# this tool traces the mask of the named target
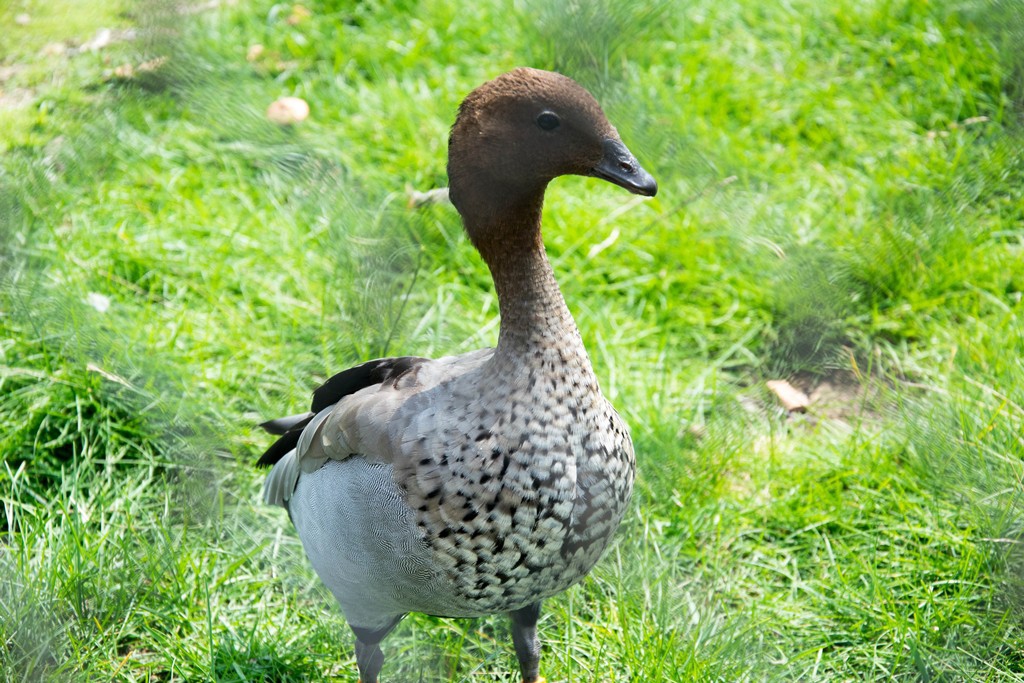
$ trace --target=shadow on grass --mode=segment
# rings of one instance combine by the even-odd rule
[[[248,683],[252,681],[264,681],[268,683],[297,683],[323,680],[324,661],[318,661],[301,651],[264,640],[241,643],[232,638],[227,637],[220,640],[213,651],[212,678],[221,683]]]
[[[999,657],[1019,673],[1024,673],[1024,658],[1021,654],[1024,636],[1018,627],[1024,617],[1024,489],[1021,484],[1024,473],[1024,394],[1018,389],[1024,385],[1024,377],[1018,376],[1009,393],[973,381],[967,368],[962,379],[951,382],[951,396],[941,395],[928,402],[908,402],[904,409],[907,440],[906,463],[919,482],[937,498],[960,510],[959,523],[967,529],[977,557],[971,564],[981,567],[977,576],[948,576],[947,581],[977,581],[984,589],[972,607],[976,631],[969,650],[976,658]]]

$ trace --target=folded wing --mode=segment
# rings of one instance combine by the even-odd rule
[[[485,349],[471,353],[432,360],[418,357],[398,357],[372,360],[334,375],[314,391],[310,412],[271,420],[261,425],[265,430],[280,436],[257,461],[258,466],[273,466],[264,485],[264,498],[267,503],[286,506],[301,473],[316,471],[329,459],[342,460],[357,454],[378,462],[393,462],[398,453],[393,453],[388,434],[403,426],[393,424],[396,419],[404,422],[415,419],[416,415],[403,412],[396,418],[400,407],[412,396],[446,382],[477,368],[493,354],[493,349]]]

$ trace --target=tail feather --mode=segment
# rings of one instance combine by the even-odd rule
[[[315,413],[312,412],[307,412],[270,420],[269,420],[258,425],[270,434],[281,435],[296,428],[300,428],[309,422]]]
[[[315,414],[311,412],[276,419],[265,422],[259,425],[268,432],[280,436],[263,454],[257,462],[257,466],[270,466],[275,464],[296,447],[303,430]]]

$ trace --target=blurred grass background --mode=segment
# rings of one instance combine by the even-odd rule
[[[613,550],[585,583],[551,602],[542,621],[548,681],[1024,680],[1024,504],[1024,144],[1024,9],[1014,0],[663,1],[579,3],[328,0],[287,3],[13,0],[0,8],[0,329],[0,672],[4,681],[305,681],[356,678],[349,634],[331,598],[315,579],[284,513],[259,504],[261,473],[251,466],[268,439],[252,427],[262,419],[304,409],[311,389],[328,374],[371,356],[456,353],[495,343],[498,311],[486,270],[464,238],[451,206],[406,209],[405,190],[444,186],[447,132],[460,98],[481,82],[519,64],[560,69],[594,90],[628,145],[662,185],[658,199],[643,201],[589,178],[554,182],[544,211],[547,247],[606,391],[631,425],[641,468],[636,501]],[[504,619],[453,621],[413,615],[386,641],[387,681],[518,681]],[[808,415],[786,415],[763,384],[786,377],[815,399]],[[283,94],[307,99],[311,119],[289,129],[267,122],[265,107]]]

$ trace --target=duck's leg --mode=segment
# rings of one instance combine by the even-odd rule
[[[360,683],[378,683],[378,677],[384,661],[384,656],[380,648],[379,644],[394,628],[405,615],[398,615],[390,624],[380,629],[372,630],[349,625],[356,636],[355,651]]]
[[[542,602],[538,602],[510,613],[512,624],[512,635],[516,654],[519,661],[524,683],[543,683],[543,679],[539,675],[540,643],[537,637],[536,625],[538,620]]]

